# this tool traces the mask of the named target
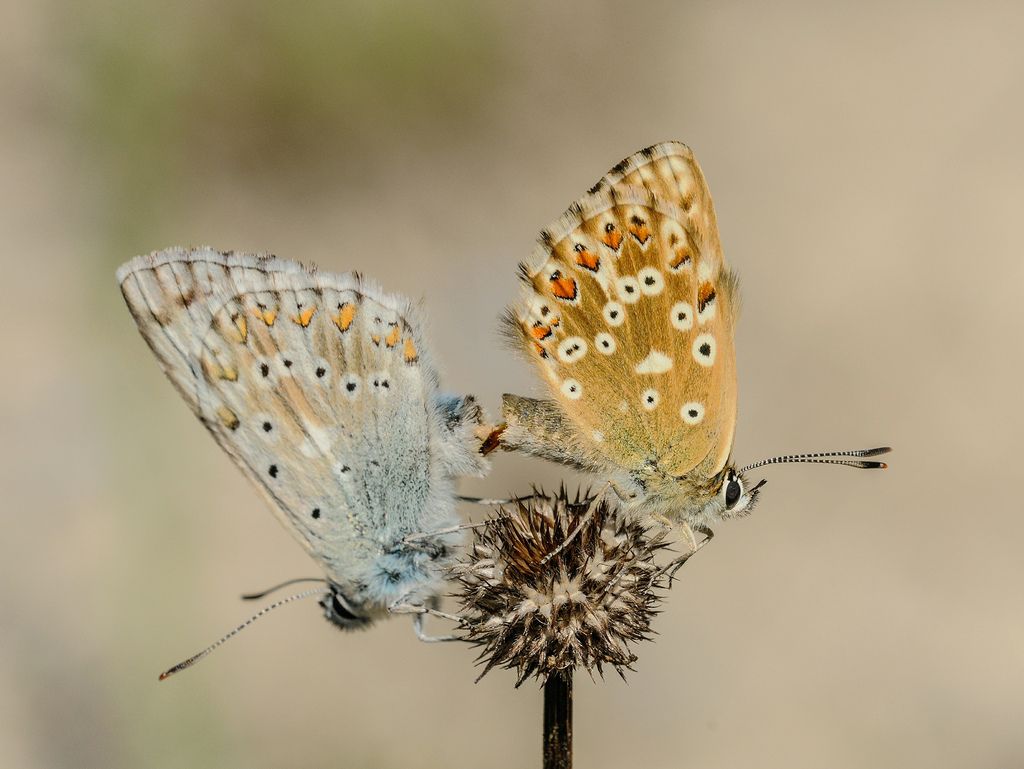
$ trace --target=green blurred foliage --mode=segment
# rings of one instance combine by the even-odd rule
[[[81,87],[72,123],[87,156],[92,157],[113,212],[144,199],[151,213],[180,199],[198,179],[229,176],[289,182],[306,189],[342,182],[373,161],[368,152],[375,138],[393,132],[428,144],[456,127],[467,131],[485,111],[487,84],[503,69],[498,36],[486,5],[472,2],[330,2],[277,3],[270,0],[226,0],[214,3],[140,4],[127,0],[112,0],[101,10],[92,5],[69,7],[68,47]],[[143,231],[152,223],[143,215],[134,226]]]

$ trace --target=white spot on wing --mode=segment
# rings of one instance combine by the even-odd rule
[[[680,414],[683,420],[687,425],[694,426],[700,423],[703,419],[705,412],[704,406],[698,402],[687,402],[681,407]]]
[[[656,408],[660,401],[660,393],[655,389],[651,388],[644,391],[641,395],[641,404],[645,410],[650,411]]]
[[[255,362],[253,369],[253,378],[261,387],[273,388],[278,383],[277,368],[277,363],[271,359],[258,358]]]
[[[616,351],[617,345],[614,337],[610,334],[606,332],[600,332],[595,337],[595,347],[599,353],[606,355],[611,355]]]
[[[660,374],[665,373],[671,370],[673,366],[673,362],[671,358],[665,354],[652,348],[646,358],[636,365],[635,370],[637,374]]]
[[[603,316],[607,324],[612,327],[617,327],[622,325],[625,320],[625,311],[623,305],[618,302],[610,301],[603,307]]]
[[[698,277],[701,282],[709,281],[713,275],[713,264],[708,260],[702,258],[699,263],[697,271]]]
[[[716,354],[716,345],[714,336],[709,333],[702,333],[695,338],[692,347],[692,353],[695,360],[701,365],[707,367],[713,365]]]
[[[619,278],[616,282],[616,288],[619,296],[622,301],[628,304],[634,304],[641,298],[641,294],[639,284],[635,277],[629,276]]]
[[[355,399],[359,394],[362,387],[362,383],[359,376],[353,373],[348,373],[341,379],[342,391],[348,399]]]
[[[305,422],[304,427],[310,438],[321,454],[331,456],[332,438],[329,430],[320,425],[316,425]]]
[[[321,385],[326,387],[332,384],[331,368],[327,361],[323,358],[317,358],[313,364],[313,371],[311,372],[312,378]]]
[[[599,443],[604,441],[604,434],[600,431],[595,431],[591,434],[594,441]]]
[[[369,383],[375,393],[380,397],[384,397],[390,394],[391,389],[394,385],[391,375],[388,371],[382,371],[375,374],[369,379]]]
[[[561,388],[561,393],[571,400],[577,400],[582,397],[583,391],[581,384],[577,380],[569,378],[563,381]]]
[[[559,343],[557,350],[558,359],[566,363],[574,363],[585,356],[588,350],[587,342],[582,337],[576,336],[566,338]]]
[[[694,315],[693,308],[688,302],[680,301],[673,305],[670,311],[670,321],[673,327],[680,331],[687,331],[692,328]]]
[[[269,444],[273,444],[277,442],[281,431],[280,421],[268,413],[262,412],[255,415],[253,427],[262,442]],[[265,429],[268,425],[270,429]]]
[[[637,275],[637,279],[641,292],[646,295],[653,296],[661,293],[664,287],[664,280],[662,274],[656,269],[652,267],[646,267],[638,271]]]

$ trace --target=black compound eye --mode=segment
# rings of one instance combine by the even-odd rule
[[[742,489],[739,481],[734,479],[729,481],[726,490],[725,500],[727,509],[731,509],[736,505],[740,498],[742,493]]]

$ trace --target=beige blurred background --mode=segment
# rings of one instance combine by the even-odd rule
[[[425,298],[447,385],[478,394],[493,412],[503,391],[537,392],[530,370],[498,343],[496,316],[517,291],[514,270],[540,229],[626,153],[672,137],[692,145],[714,191],[727,256],[744,280],[745,308],[738,334],[741,398],[736,457],[892,443],[897,449],[887,474],[798,466],[771,469],[762,504],[751,518],[720,527],[715,543],[684,570],[628,683],[578,681],[576,761],[586,767],[1006,767],[1024,764],[1024,518],[1020,496],[1024,162],[1024,11],[1013,3],[786,5],[442,2],[274,3],[6,2],[0,12],[0,222],[3,238],[0,481],[5,509],[0,551],[0,765],[7,767],[518,767],[539,765],[540,692],[496,671],[478,684],[470,648],[417,644],[405,620],[346,636],[327,626],[312,603],[280,610],[187,674],[158,685],[156,673],[209,642],[250,612],[237,595],[316,570],[167,384],[130,320],[112,278],[115,266],[132,255],[178,243],[275,252],[335,270],[362,269],[394,290]],[[489,480],[464,484],[465,492],[498,494],[572,477],[543,462],[500,456]]]

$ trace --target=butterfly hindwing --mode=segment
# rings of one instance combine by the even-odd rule
[[[698,167],[683,145],[671,144],[638,153],[622,163],[542,234],[531,265],[522,271],[528,288],[511,314],[513,327],[544,374],[550,389],[588,448],[605,456],[609,464],[632,470],[654,461],[666,473],[683,476],[699,466],[705,475],[720,471],[730,452],[735,419],[736,385],[733,334],[737,296],[735,277],[724,267],[710,197]]]
[[[353,601],[378,602],[395,598],[406,586],[426,576],[416,572],[417,553],[395,553],[406,535],[454,525],[452,475],[481,469],[473,464],[463,421],[480,420],[471,403],[452,418],[442,404],[415,312],[405,300],[386,295],[357,276],[313,272],[289,261],[203,250],[173,250],[135,259],[119,272],[122,289],[140,329],[173,382],[224,449],[272,502],[272,508],[338,584],[347,587]],[[381,573],[393,575],[393,594],[379,595],[391,589]]]

